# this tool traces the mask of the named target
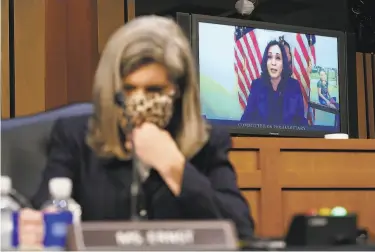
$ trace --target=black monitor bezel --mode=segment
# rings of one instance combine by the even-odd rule
[[[327,30],[305,27],[254,21],[204,15],[192,14],[192,29],[191,40],[193,52],[196,60],[198,76],[200,71],[199,62],[199,24],[200,22],[224,25],[237,26],[242,26],[263,29],[289,32],[311,34],[330,37],[336,37],[338,41],[338,75],[340,86],[339,94],[340,102],[340,133],[348,133],[348,128],[349,124],[348,119],[348,96],[347,94],[348,86],[346,74],[347,70],[346,53],[346,37],[344,32],[331,30]],[[320,131],[306,131],[286,130],[282,129],[278,130],[272,130],[261,128],[246,128],[222,126],[224,128],[232,135],[244,135],[267,136],[303,137],[324,137],[324,135],[332,132]]]

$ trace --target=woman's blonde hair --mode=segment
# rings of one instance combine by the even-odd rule
[[[142,65],[145,60],[151,60],[162,64],[166,67],[171,78],[181,91],[181,110],[173,113],[181,113],[179,125],[175,140],[180,150],[186,158],[191,158],[205,145],[209,137],[208,126],[206,122],[201,116],[198,85],[196,68],[189,44],[180,27],[172,20],[163,17],[153,16],[143,16],[135,19],[117,30],[108,41],[101,56],[94,79],[93,93],[94,113],[89,123],[89,129],[87,137],[87,143],[98,155],[106,157],[116,157],[122,159],[129,158],[125,152],[121,141],[118,123],[120,115],[114,101],[114,94],[122,90],[122,78]],[[182,80],[180,84],[176,80]]]

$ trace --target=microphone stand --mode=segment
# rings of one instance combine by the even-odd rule
[[[132,142],[132,181],[130,189],[131,197],[130,203],[131,205],[131,214],[130,219],[133,221],[137,221],[141,220],[142,217],[138,209],[138,201],[141,195],[141,184],[139,172],[139,159],[136,155],[134,148],[133,139]],[[144,209],[140,210],[141,211]]]
[[[134,143],[132,138],[131,141],[132,149],[131,147],[132,161],[132,180],[130,190],[131,199],[130,200],[130,219],[133,221],[138,221],[142,219],[147,218],[147,212],[142,208],[139,212],[138,208],[139,202],[140,197],[143,196],[143,191],[141,187],[142,186],[141,181],[140,174],[139,169],[140,171],[141,162],[136,153]],[[131,122],[131,117],[127,114],[126,110],[126,106],[122,92],[118,92],[115,96],[115,103],[121,107],[123,111],[123,114],[127,120],[127,124],[126,133],[130,133],[133,131],[134,127]],[[125,148],[125,145],[122,147]]]

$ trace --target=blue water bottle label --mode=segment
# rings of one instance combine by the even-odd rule
[[[13,236],[13,246],[19,249],[26,250],[39,250],[45,248],[53,249],[55,248],[64,249],[66,244],[68,226],[72,224],[73,217],[71,212],[66,211],[53,213],[45,213],[28,209],[13,213],[13,221],[14,225]]]
[[[67,211],[57,213],[48,213],[44,214],[45,232],[44,243],[44,247],[49,248],[65,248],[67,236],[68,226],[72,224],[73,217],[71,212]]]

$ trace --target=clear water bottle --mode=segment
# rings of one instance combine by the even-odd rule
[[[51,199],[44,203],[42,207],[43,210],[59,211],[60,210],[68,211],[72,212],[73,216],[73,223],[80,223],[81,219],[81,213],[82,215],[81,207],[78,203],[71,198],[72,188],[72,181],[68,178],[54,178],[49,181],[49,191]]]
[[[13,212],[20,210],[20,205],[12,198],[10,194],[12,190],[12,182],[10,178],[6,176],[1,176],[1,186],[0,184],[1,190],[1,250],[9,250],[13,248],[12,244],[13,222]]]

